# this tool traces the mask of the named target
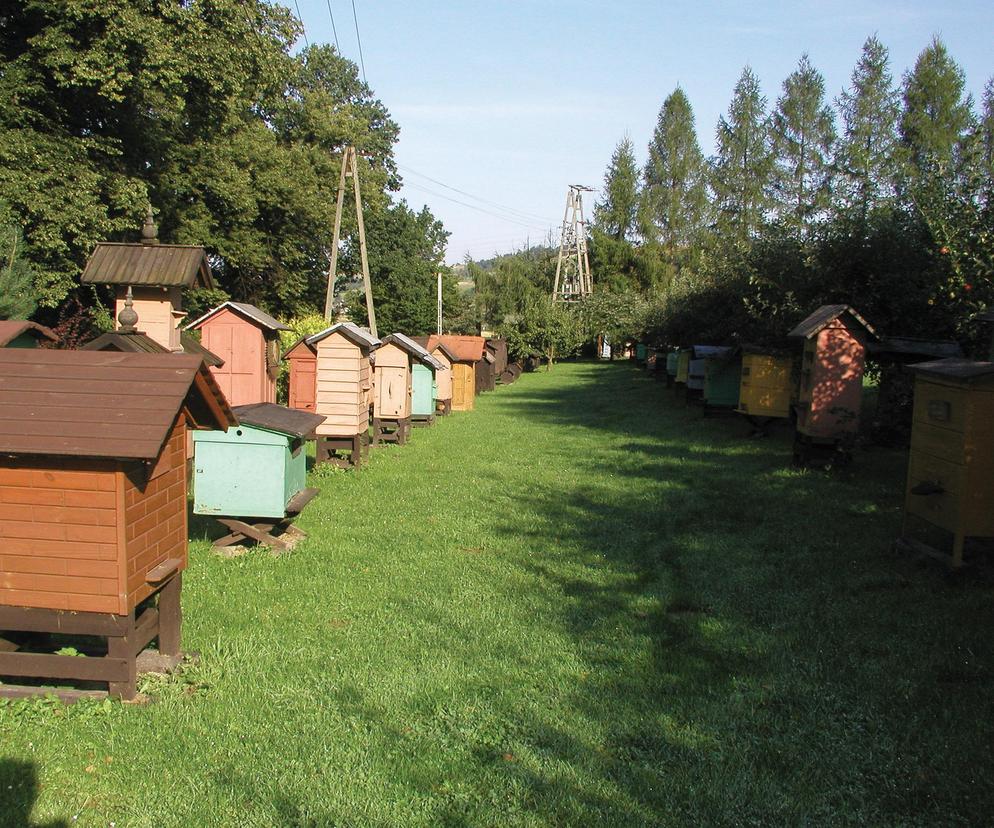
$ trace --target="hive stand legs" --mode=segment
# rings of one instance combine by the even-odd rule
[[[90,637],[106,638],[106,657],[99,652],[88,657],[28,652],[0,652],[0,675],[55,681],[107,682],[107,691],[60,688],[30,685],[0,684],[0,697],[25,698],[52,695],[69,704],[84,698],[103,698],[109,695],[131,701],[137,696],[137,680],[140,673],[150,671],[162,672],[175,668],[182,658],[180,647],[181,612],[180,608],[181,576],[178,572],[157,591],[157,606],[146,605],[140,614],[135,610],[125,616],[106,613],[76,612],[18,607],[0,607],[0,629],[11,632],[79,635],[85,643]],[[157,637],[159,642],[159,652],[145,649]]]
[[[390,420],[373,417],[373,446],[383,443],[395,443],[399,445],[405,445],[412,431],[410,416],[401,420]]]
[[[451,403],[451,399],[446,400],[439,400],[436,404],[436,413],[440,416],[448,416],[452,412]]]
[[[316,465],[327,462],[342,468],[352,468],[359,469],[364,458],[368,457],[370,438],[368,432],[344,437],[318,437],[316,441],[315,461]],[[345,452],[344,457],[337,452]]]

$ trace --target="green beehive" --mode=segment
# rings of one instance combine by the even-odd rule
[[[741,375],[741,360],[734,352],[732,348],[728,348],[707,358],[705,369],[704,402],[707,407],[735,408],[738,406]]]
[[[437,397],[437,385],[435,377],[435,371],[426,364],[415,363],[412,368],[412,407],[411,414],[413,418],[430,418],[434,416]]]
[[[679,353],[676,349],[666,354],[666,373],[672,377],[676,376],[678,369]]]
[[[240,425],[225,431],[193,431],[195,449],[194,512],[203,515],[283,519],[291,502],[305,488],[306,464],[305,443],[324,420],[323,416],[270,403],[259,403],[233,408]]]
[[[645,343],[637,343],[635,351],[635,356],[636,362],[641,363],[645,363],[647,356],[647,347]]]

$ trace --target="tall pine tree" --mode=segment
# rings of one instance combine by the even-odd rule
[[[704,223],[707,200],[704,159],[697,139],[691,103],[679,86],[664,102],[649,149],[649,157],[645,167],[642,200],[643,232],[661,245],[664,257],[673,265],[678,267],[683,254],[696,238]]]
[[[756,235],[765,220],[768,207],[768,190],[771,172],[771,156],[768,145],[768,122],[765,97],[761,94],[758,78],[747,65],[737,82],[727,116],[720,116],[716,131],[717,154],[712,161],[710,183],[717,215],[718,228],[722,235],[743,243]]]
[[[893,197],[895,180],[895,157],[899,104],[889,67],[888,51],[876,37],[870,37],[864,44],[861,57],[853,73],[850,87],[841,93],[836,102],[842,118],[842,131],[835,156],[836,172],[835,193],[837,212],[851,217],[861,224],[865,222],[869,212]]]
[[[635,229],[639,194],[638,190],[639,176],[632,140],[626,135],[615,149],[605,176],[603,191],[603,200],[596,202],[594,210],[594,221],[598,228],[616,241],[624,241],[630,239]]]
[[[823,76],[813,67],[805,53],[799,62],[797,69],[786,78],[771,120],[771,145],[774,156],[773,186],[771,192],[777,217],[791,233],[803,237],[826,209],[830,201],[832,151],[835,138],[834,116],[831,108],[824,103],[825,85]]]

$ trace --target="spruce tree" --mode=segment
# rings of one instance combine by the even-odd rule
[[[862,224],[870,211],[893,197],[895,178],[895,156],[899,110],[899,100],[889,69],[888,51],[876,37],[870,37],[864,44],[861,57],[853,73],[850,87],[842,92],[836,102],[842,118],[842,133],[837,147],[835,192],[837,211],[851,216]]]
[[[783,93],[778,100],[771,119],[771,146],[774,157],[772,196],[776,215],[790,233],[804,237],[829,204],[831,189],[831,163],[835,132],[833,111],[824,102],[825,86],[824,77],[812,66],[806,54],[801,57],[797,69],[783,81]]]
[[[770,182],[771,157],[768,145],[768,122],[765,98],[761,93],[758,79],[748,65],[743,71],[735,87],[727,117],[720,116],[716,131],[717,152],[711,164],[711,184],[719,231],[725,236],[744,243],[757,233],[765,220],[768,207],[767,191]]]
[[[962,70],[949,55],[944,44],[937,37],[919,56],[913,69],[905,75],[903,91],[903,109],[900,120],[900,137],[907,174],[913,187],[936,175],[950,175],[958,164],[964,142],[974,123],[971,97],[965,93],[965,77]]]
[[[595,226],[616,241],[624,241],[629,239],[635,229],[636,215],[639,194],[638,189],[639,174],[631,139],[627,135],[618,144],[613,154],[604,179],[603,200],[595,203],[594,214]]]
[[[649,149],[649,157],[645,167],[642,209],[643,232],[661,245],[665,257],[674,265],[694,240],[703,225],[707,203],[704,159],[697,138],[691,104],[682,89],[678,87],[663,103]]]

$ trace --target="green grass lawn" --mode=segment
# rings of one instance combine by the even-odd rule
[[[145,683],[150,704],[17,702],[0,705],[0,825],[20,825],[28,809],[32,825],[214,826],[982,824],[994,815],[994,609],[989,582],[896,557],[890,549],[900,523],[905,454],[880,450],[860,452],[848,477],[791,469],[789,439],[746,440],[742,421],[705,419],[629,364],[580,364],[534,374],[478,400],[477,409],[416,432],[409,446],[377,448],[361,473],[331,471],[313,477],[323,492],[298,521],[311,536],[290,556],[215,557],[203,539],[193,544],[183,595],[185,647],[201,657],[182,677]]]

